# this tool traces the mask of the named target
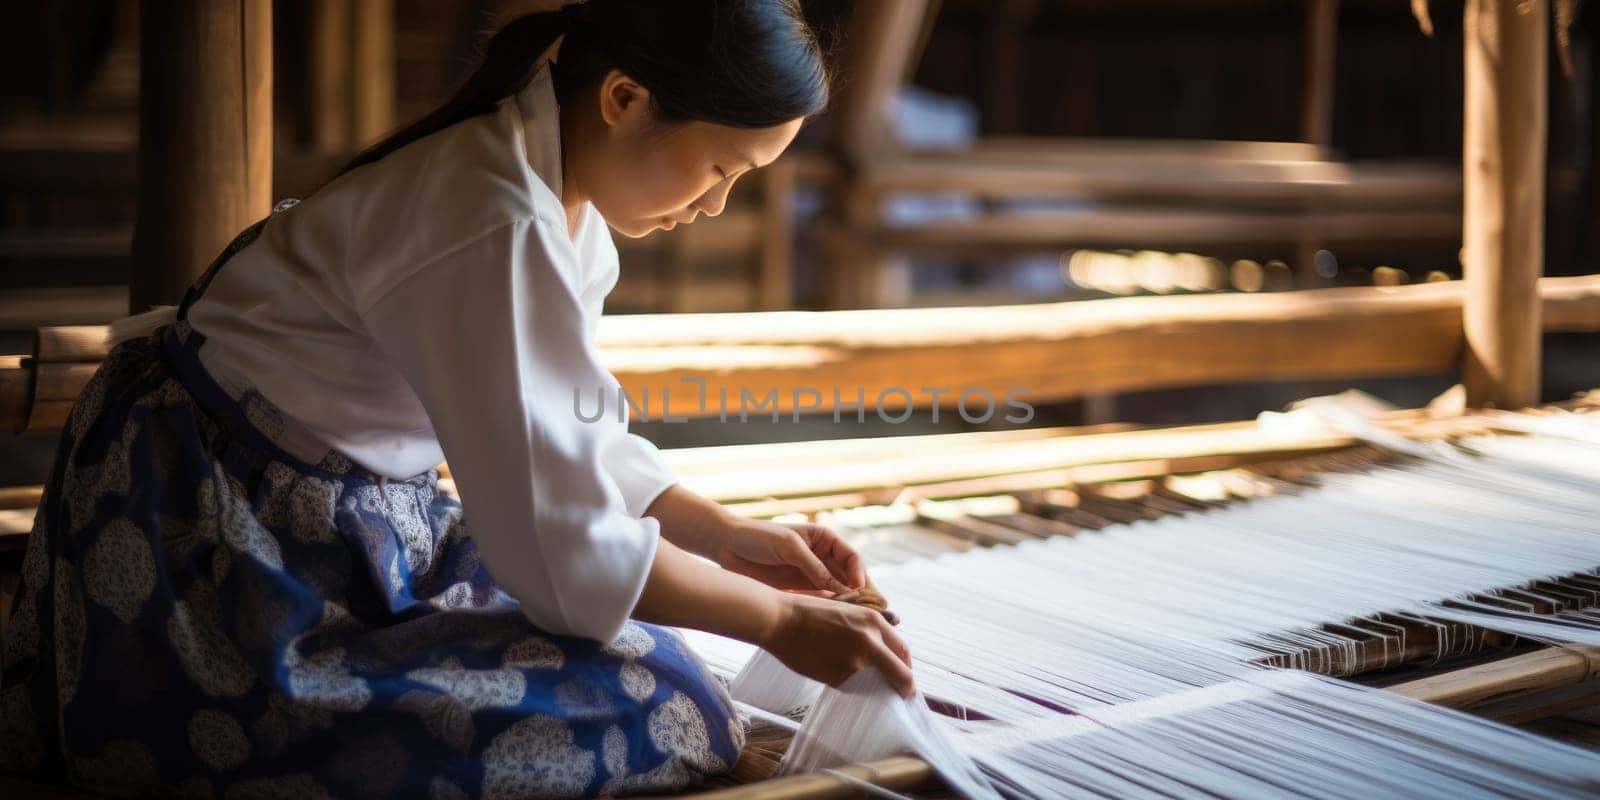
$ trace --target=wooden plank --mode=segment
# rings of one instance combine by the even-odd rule
[[[37,330],[35,339],[34,360],[41,362],[97,362],[103,360],[109,353],[107,338],[109,331],[108,326],[98,325],[78,326],[51,326],[41,327]]]
[[[272,148],[271,0],[176,0],[141,5],[140,177],[130,308],[137,312],[158,304],[177,304],[190,283],[238,232],[268,213],[271,202]]]
[[[1541,340],[1537,280],[1543,274],[1549,3],[1512,0],[1468,0],[1464,17],[1466,94],[1463,168],[1465,185],[1463,272],[1468,286],[1462,371],[1470,405],[1521,408],[1538,401]]]
[[[42,498],[43,492],[43,486],[19,486],[15,487],[0,487],[0,510],[29,509],[36,508]]]
[[[1099,465],[1208,457],[1221,453],[1236,455],[1269,455],[1341,448],[1354,444],[1348,437],[1328,435],[1286,436],[1249,427],[1227,425],[1013,442],[909,458],[895,452],[891,441],[876,450],[864,450],[846,460],[796,461],[765,467],[747,466],[738,470],[680,467],[672,450],[667,461],[686,487],[720,503],[788,496],[834,494],[888,488],[898,490],[919,485],[971,480],[986,476],[1016,476],[1042,472],[1043,486],[1058,485],[1071,479],[1074,469]]]
[[[21,549],[19,542],[27,536],[31,530],[36,512],[36,508],[21,508],[19,509],[0,509],[0,549]]]

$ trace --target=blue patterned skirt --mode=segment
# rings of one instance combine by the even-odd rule
[[[732,767],[745,738],[726,692],[672,630],[632,621],[611,644],[546,634],[533,627],[485,572],[456,502],[438,491],[436,472],[399,482],[368,473],[334,451],[315,466],[292,457],[270,434],[281,414],[255,392],[236,399],[214,381],[195,357],[202,337],[182,322],[116,347],[85,390],[69,418],[26,554],[20,592],[0,663],[0,770],[114,793],[239,798],[395,797],[486,798],[563,797],[671,790]]]

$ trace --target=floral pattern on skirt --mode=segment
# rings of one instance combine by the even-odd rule
[[[365,472],[335,451],[315,466],[291,457],[272,437],[284,417],[256,393],[236,399],[211,380],[195,356],[203,337],[181,322],[117,347],[87,386],[69,419],[26,554],[20,590],[0,669],[0,769],[113,793],[235,798],[344,797],[534,798],[663,791],[683,787],[732,767],[745,738],[725,689],[672,630],[632,621],[611,644],[542,633],[485,572],[456,502],[438,491],[436,472],[399,482]]]

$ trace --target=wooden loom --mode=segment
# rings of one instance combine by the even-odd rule
[[[1097,432],[1068,429],[673,451],[668,456],[687,485],[751,516],[803,515],[831,523],[851,538],[873,565],[1081,532],[1174,515],[1203,514],[1220,507],[1280,492],[1314,491],[1320,473],[1364,470],[1396,457],[1343,436],[1271,436],[1253,422],[1151,431]],[[1324,630],[1351,640],[1355,647],[1308,650],[1292,659],[1313,672],[1346,677],[1411,697],[1514,724],[1531,723],[1600,703],[1600,646],[1540,647],[1470,625],[1434,625],[1392,614],[1330,621]],[[754,737],[728,782],[755,781],[706,793],[717,798],[853,797],[860,790],[839,776],[816,774],[767,780],[789,742],[784,735]],[[1600,610],[1600,574],[1592,572],[1491,593],[1490,602],[1529,605],[1540,613],[1580,608]],[[1490,433],[1512,414],[1437,416],[1406,410],[1384,415],[1383,427],[1421,440]],[[928,785],[934,778],[931,767],[916,758],[900,757],[843,768],[843,772],[894,791]],[[1561,409],[1600,415],[1600,391],[1563,405]],[[754,486],[775,487],[774,497],[750,498]],[[1289,656],[1262,658],[1265,665],[1286,666]],[[1589,729],[1589,742],[1600,744],[1599,731]]]

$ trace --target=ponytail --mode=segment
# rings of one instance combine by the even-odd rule
[[[464,120],[494,111],[500,100],[520,90],[532,77],[539,59],[568,29],[575,6],[567,6],[560,10],[527,15],[514,20],[495,33],[487,42],[483,61],[443,105],[364,150],[337,172],[339,176],[376,161],[409,144]]]

